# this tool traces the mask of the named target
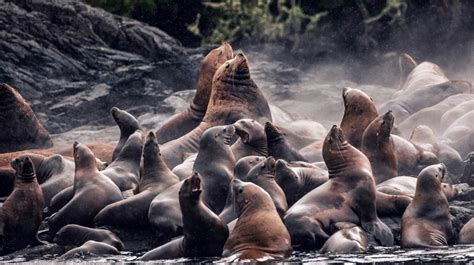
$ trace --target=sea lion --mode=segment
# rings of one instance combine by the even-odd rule
[[[183,236],[176,239],[164,245],[150,251],[145,254],[141,259],[145,261],[149,260],[164,259],[170,259],[182,257],[213,257],[222,255],[223,247],[229,235],[228,227],[219,219],[219,217],[206,206],[201,199],[201,180],[199,174],[196,172],[182,183],[179,193],[179,199],[183,220]]]
[[[329,180],[320,186],[314,189],[294,204],[286,213],[284,221],[290,233],[294,246],[309,249],[320,248],[334,229],[331,224],[341,222],[353,223],[361,226],[379,244],[387,246],[393,245],[393,236],[389,228],[378,218],[376,210],[376,194],[375,183],[372,173],[370,162],[364,154],[348,143],[343,134],[342,129],[334,125],[326,137],[323,147],[323,156],[329,171]]]
[[[474,244],[474,218],[472,218],[464,225],[459,233],[459,243],[462,244]]]
[[[308,120],[297,120],[284,123],[272,123],[277,126],[285,136],[288,143],[296,149],[300,149],[304,147],[317,140],[323,139],[327,133],[327,129],[322,125],[316,121]]]
[[[106,176],[114,182],[121,191],[134,190],[138,186],[138,182],[140,177],[140,166],[143,143],[143,136],[142,131],[135,131],[127,140],[117,156],[115,158],[113,162],[105,169],[100,172]]]
[[[0,209],[0,235],[3,239],[1,246],[1,251],[5,254],[20,249],[24,248],[29,245],[38,245],[40,242],[37,237],[37,232],[42,220],[42,213],[44,205],[43,195],[35,174],[34,165],[29,157],[18,158],[12,161],[12,166],[17,169],[16,174],[15,188],[5,201]]]
[[[212,80],[214,75],[218,68],[228,60],[232,59],[233,55],[233,51],[231,45],[225,42],[223,44],[209,52],[204,58],[200,67],[199,76],[196,87],[196,93],[191,103],[186,110],[183,111],[174,115],[165,122],[156,132],[160,145],[171,140],[176,139],[188,133],[200,124],[206,112],[212,88]]]
[[[409,75],[418,64],[417,63],[410,55],[406,53],[402,53],[399,57],[399,61],[400,77],[399,89],[402,89],[404,85],[406,82],[406,80]]]
[[[363,134],[362,139],[361,150],[368,158],[372,166],[373,173],[376,183],[379,183],[391,178],[398,176],[398,161],[391,138],[391,133],[394,122],[394,117],[391,111],[388,112],[374,119],[367,127]]]
[[[239,211],[239,215],[235,226],[224,246],[223,256],[230,262],[234,262],[247,260],[260,261],[267,261],[273,259],[282,259],[286,257],[291,253],[292,249],[290,236],[287,229],[278,214],[271,198],[262,188],[252,183],[246,183],[234,178],[232,186],[234,197],[235,205]]]
[[[181,163],[185,153],[194,153],[198,151],[200,137],[205,130],[213,126],[231,124],[243,118],[253,119],[257,121],[261,124],[271,120],[271,115],[268,103],[261,91],[251,78],[247,59],[243,53],[238,53],[234,58],[228,61],[218,68],[213,78],[212,89],[208,107],[202,122],[194,129],[187,134],[179,138],[166,143],[161,148],[163,156],[168,166],[172,168]]]
[[[457,151],[458,151],[461,157],[465,157],[468,153],[474,150],[474,111],[470,111],[460,117],[449,126],[445,131],[442,136],[445,140],[444,142],[452,147]]]
[[[454,106],[445,112],[441,117],[440,123],[440,127],[444,130],[448,129],[450,125],[462,116],[467,113],[474,109],[474,99],[473,99],[466,101]],[[468,96],[473,96],[474,98],[474,95],[465,95]]]
[[[234,179],[238,179],[244,181],[248,181],[247,177],[250,170],[262,161],[264,161],[266,158],[262,156],[248,156],[242,158],[238,160],[234,168]],[[236,207],[234,207],[233,192],[232,188],[229,188],[228,195],[227,193],[226,203],[223,210],[219,215],[220,219],[226,224],[228,224],[234,220],[238,217],[238,213]],[[229,184],[232,186],[232,183]]]
[[[268,156],[268,151],[266,135],[263,126],[255,120],[247,119],[241,119],[233,124],[239,139],[233,144],[231,148],[236,160],[238,160],[243,157],[255,155],[260,156]]]
[[[201,138],[199,151],[195,161],[193,170],[201,175],[203,184],[203,192],[202,197],[203,201],[207,207],[217,214],[221,212],[225,205],[230,182],[232,178],[235,164],[235,160],[229,145],[235,132],[233,125],[216,126],[209,129],[204,132]],[[167,241],[173,237],[182,233],[182,215],[179,203],[179,190],[183,182],[183,180],[159,194],[152,202],[149,209],[148,216],[149,221],[155,231],[159,240]]]
[[[314,162],[321,162],[323,161],[322,152],[322,147],[323,145],[324,139],[319,139],[300,149],[299,153],[309,161]]]
[[[0,83],[0,123],[2,127],[0,131],[0,153],[10,152],[36,148],[43,149],[51,147],[53,143],[49,134],[24,98],[12,87],[4,83]]]
[[[131,135],[136,131],[142,129],[139,123],[135,117],[129,113],[114,106],[111,110],[112,117],[113,117],[120,130],[120,137],[118,142],[113,151],[112,156],[112,161],[114,161],[120,153],[122,149]]]
[[[189,155],[182,163],[176,166],[172,169],[172,172],[180,179],[178,180],[183,180],[192,175],[194,164],[197,156],[197,152],[193,154]]]
[[[418,174],[415,196],[403,215],[402,219],[401,234],[401,248],[430,248],[446,246],[452,241],[452,225],[449,212],[449,205],[442,189],[441,182],[448,171],[444,164],[437,164],[425,168]]]
[[[396,154],[398,165],[397,167],[398,175],[415,175],[419,173],[421,169],[429,165],[439,163],[438,157],[434,154],[425,150],[413,143],[397,135],[391,134],[390,138]]]
[[[268,155],[273,157],[277,159],[283,159],[290,162],[293,161],[307,161],[307,159],[300,154],[296,149],[289,145],[284,134],[276,127],[270,122],[265,122],[265,132],[267,140],[268,150]]]
[[[276,161],[275,170],[275,179],[282,189],[286,195],[287,202],[290,207],[306,194],[315,188],[317,188],[328,180],[328,174],[327,170],[323,170],[317,167],[294,167],[289,165],[286,161],[280,159]]]
[[[91,228],[78,225],[74,224],[69,224],[60,229],[54,238],[53,242],[59,245],[64,246],[80,246],[90,240],[105,243],[114,247],[118,250],[123,250],[124,246],[123,242],[113,233],[109,230],[97,228]]]
[[[366,232],[362,229],[354,224],[336,224],[336,226],[339,230],[330,237],[324,244],[320,251],[322,253],[363,253],[367,252],[368,244],[368,240]]]
[[[123,199],[120,189],[107,177],[97,169],[94,156],[91,150],[82,144],[75,142],[74,145],[75,173],[72,198],[54,215],[50,217],[48,221],[50,238],[53,238],[57,231],[67,224],[77,224],[85,226],[93,226],[93,219],[101,209],[110,204]]]
[[[58,193],[64,189],[73,185],[74,181],[74,173],[75,169],[74,162],[70,161],[59,155],[54,155],[47,157],[30,153],[17,157],[21,159],[28,156],[33,162],[38,182],[40,183],[41,188],[44,198],[44,203],[46,207],[48,207],[52,198]]]
[[[344,114],[340,126],[343,131],[348,142],[356,148],[360,148],[363,133],[367,127],[378,115],[376,107],[371,97],[370,97],[361,90],[348,87],[345,87],[342,93],[344,105]]]
[[[178,177],[168,168],[161,155],[157,139],[154,133],[150,131],[147,136],[143,151],[143,172],[140,180],[138,184],[137,194],[124,200],[118,201],[108,205],[99,212],[94,219],[95,225],[99,227],[104,226],[117,228],[118,227],[126,229],[133,227],[148,226],[148,212],[151,201],[160,193],[169,187],[179,182]]]
[[[276,181],[274,176],[275,172],[275,165],[276,163],[274,158],[270,156],[264,160],[254,166],[248,173],[247,177],[247,181],[251,182],[257,185],[265,190],[269,194],[273,201],[278,213],[282,219],[284,215],[288,208],[288,205],[285,193]]]
[[[105,243],[99,242],[92,240],[88,240],[90,241],[85,242],[82,246],[72,249],[61,256],[62,259],[82,258],[89,255],[99,256],[112,255],[117,255],[121,253],[114,247]]]

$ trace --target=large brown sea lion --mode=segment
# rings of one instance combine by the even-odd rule
[[[187,134],[179,138],[166,143],[161,148],[163,156],[168,166],[172,168],[181,163],[185,153],[194,153],[198,151],[200,137],[205,130],[213,126],[231,124],[241,119],[246,118],[253,119],[262,124],[271,120],[271,113],[267,102],[263,94],[251,78],[247,59],[243,53],[238,53],[233,59],[228,61],[218,68],[213,78],[212,90],[207,110],[202,122],[197,127]]]
[[[248,173],[247,177],[247,181],[251,182],[257,185],[265,190],[269,194],[272,199],[274,203],[278,213],[282,219],[288,208],[288,205],[285,193],[275,180],[275,165],[276,163],[274,158],[270,156],[264,160],[254,166]]]
[[[206,206],[201,199],[201,180],[198,173],[195,173],[183,182],[179,192],[179,199],[183,220],[183,236],[155,249],[148,252],[140,259],[144,260],[171,259],[181,257],[213,257],[222,255],[223,247],[229,235],[228,227],[219,219],[219,217]]]
[[[60,229],[54,238],[53,242],[59,245],[64,246],[80,246],[90,240],[105,243],[114,247],[119,250],[123,250],[124,246],[123,242],[113,233],[109,230],[97,228],[91,228],[78,225],[74,224],[69,224]]]
[[[43,195],[35,174],[34,166],[32,160],[28,157],[16,159],[12,161],[12,166],[17,169],[16,174],[15,188],[0,209],[0,235],[4,240],[1,246],[1,252],[6,253],[24,248],[28,245],[36,245],[40,243],[37,237],[37,232],[41,223],[44,204]]]
[[[142,131],[137,131],[131,134],[112,163],[105,169],[101,171],[101,173],[111,179],[117,186],[121,191],[134,190],[138,186],[138,182],[140,177],[140,167],[143,144],[143,135]]]
[[[359,227],[353,224],[348,223],[341,225],[340,230],[333,234],[324,244],[320,251],[322,253],[363,253],[367,252],[368,244],[368,240],[367,235],[365,231]]]
[[[393,236],[389,228],[378,218],[376,210],[376,193],[375,184],[370,163],[366,156],[347,142],[341,129],[334,125],[326,137],[323,147],[323,156],[329,171],[329,180],[304,196],[290,208],[284,218],[285,223],[291,235],[294,246],[310,249],[320,248],[335,230],[333,224],[340,222],[346,222],[360,225],[377,243],[388,246],[393,245]]]
[[[376,107],[372,99],[361,90],[347,87],[345,87],[342,93],[344,104],[344,114],[340,126],[343,131],[348,142],[356,148],[360,148],[363,133],[367,127],[378,115]]]
[[[267,156],[268,154],[267,140],[264,128],[261,124],[254,120],[248,119],[241,119],[233,124],[239,139],[233,144],[231,148],[236,160],[238,160],[243,157],[256,155],[261,156]]]
[[[292,147],[288,142],[285,135],[281,131],[281,130],[274,126],[270,121],[265,124],[265,132],[267,141],[268,149],[268,155],[273,157],[277,159],[283,159],[289,162],[296,161],[307,161],[307,159],[300,154],[299,151]]]
[[[235,132],[233,125],[215,126],[205,131],[201,138],[199,151],[195,161],[193,170],[197,172],[201,175],[203,184],[203,192],[202,197],[203,201],[207,207],[217,214],[221,212],[225,205],[230,182],[232,178],[235,161],[234,157],[229,145]],[[155,231],[159,240],[167,241],[173,237],[182,233],[182,213],[179,204],[179,196],[178,192],[183,182],[183,180],[165,190],[153,199],[149,209],[148,216],[149,221]]]
[[[228,43],[224,42],[221,46],[210,51],[203,60],[200,67],[199,76],[196,88],[196,93],[190,105],[185,111],[176,114],[169,119],[158,129],[156,133],[160,144],[166,143],[171,140],[176,139],[188,133],[200,124],[207,110],[212,88],[212,80],[215,73],[220,66],[233,57],[233,52],[232,48]]]
[[[318,167],[295,167],[283,160],[280,159],[276,161],[275,170],[275,179],[286,195],[288,205],[291,206],[309,192],[323,184],[328,180],[328,172]]]
[[[391,178],[398,176],[398,161],[391,138],[391,131],[393,127],[394,117],[391,111],[388,112],[374,119],[368,126],[364,132],[362,139],[361,151],[367,156],[371,164],[373,173],[376,183],[379,183]]]
[[[445,246],[452,242],[452,225],[449,212],[449,205],[441,185],[441,182],[448,171],[443,164],[438,164],[427,167],[418,175],[415,196],[403,215],[402,219],[401,236],[401,248],[429,248]]]
[[[234,178],[232,187],[235,201],[239,214],[236,224],[224,246],[223,256],[227,258],[227,261],[233,262],[246,260],[261,261],[276,259],[282,259],[286,257],[291,253],[292,249],[290,236],[287,229],[281,220],[277,212],[274,204],[270,196],[263,189],[252,183],[245,183]]]
[[[48,132],[37,118],[27,102],[25,100],[14,88],[6,84],[0,83],[0,123],[2,126],[0,129],[0,153],[10,152],[35,148],[50,148],[53,144]]]
[[[95,162],[95,158],[91,150],[84,145],[76,142],[74,145],[75,173],[73,189],[73,197],[54,215],[50,217],[48,221],[50,238],[53,238],[57,231],[67,224],[77,224],[87,226],[93,226],[93,219],[101,209],[110,204],[123,199],[120,189],[107,177],[98,171]]]
[[[127,228],[145,226],[149,225],[148,218],[149,207],[152,200],[161,192],[173,185],[179,182],[178,178],[166,165],[161,156],[160,151],[156,137],[153,132],[149,132],[147,136],[143,151],[143,172],[139,181],[136,195],[120,201],[110,204],[100,211],[94,219],[95,225],[99,227],[104,226],[117,228],[118,227]]]
[[[89,240],[79,247],[72,249],[61,256],[62,259],[85,258],[83,257],[91,255],[95,256],[117,255],[121,253],[114,247],[105,243],[92,240]]]

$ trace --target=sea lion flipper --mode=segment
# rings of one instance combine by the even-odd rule
[[[417,66],[417,62],[409,55],[406,53],[402,53],[399,58],[400,76],[400,84],[399,88],[401,89],[405,83],[406,79],[412,70]]]
[[[376,244],[384,246],[393,246],[394,244],[394,240],[393,235],[389,227],[379,219],[378,220],[378,217],[376,221],[368,222],[361,222],[361,225],[364,230],[368,233],[369,239],[373,244],[375,240]]]

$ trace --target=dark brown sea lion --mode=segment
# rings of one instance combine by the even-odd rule
[[[474,218],[472,218],[464,225],[459,233],[459,243],[462,244],[474,244]]]
[[[105,243],[114,247],[119,250],[124,250],[124,245],[120,239],[116,235],[110,231],[105,229],[95,228],[90,228],[73,224],[68,225],[60,229],[54,238],[53,242],[59,245],[64,246],[80,246],[90,240]]]
[[[183,257],[214,257],[222,255],[223,247],[229,235],[228,227],[219,219],[219,217],[206,206],[201,199],[201,180],[197,172],[183,182],[179,192],[179,199],[183,220],[183,236],[176,239],[166,244],[148,252],[140,259],[144,260],[169,259]]]
[[[368,244],[368,240],[366,232],[362,229],[356,225],[347,223],[348,224],[336,224],[336,226],[343,226],[337,229],[341,229],[335,233],[327,240],[319,252],[323,253],[363,253],[367,252]]]
[[[150,203],[157,195],[171,186],[179,182],[178,178],[167,166],[161,156],[157,139],[154,133],[150,131],[147,136],[143,151],[143,172],[138,185],[137,194],[124,200],[119,201],[108,205],[98,213],[94,219],[95,225],[99,227],[102,226],[127,228],[145,226],[149,226],[148,218],[148,214]]]
[[[233,144],[231,148],[233,152],[236,160],[248,156],[258,155],[257,156],[268,156],[267,140],[264,128],[261,124],[254,120],[248,119],[241,119],[233,124],[236,130],[236,133],[240,138]]]
[[[412,202],[408,207],[402,217],[401,238],[401,248],[429,248],[445,246],[452,242],[453,230],[449,212],[449,205],[441,185],[441,182],[446,174],[447,170],[444,164],[438,164],[427,167],[420,172],[417,182],[415,196]]]
[[[394,122],[394,117],[391,111],[388,112],[378,117],[371,122],[366,129],[362,137],[361,151],[367,156],[371,164],[373,173],[376,183],[380,183],[388,179],[398,176],[398,161],[391,138],[391,133]]]
[[[190,105],[185,111],[176,114],[166,121],[156,132],[160,145],[171,140],[176,139],[188,133],[200,124],[206,112],[212,88],[212,80],[215,73],[220,66],[228,60],[232,59],[233,55],[233,51],[231,46],[225,42],[220,46],[210,51],[203,60],[201,65],[196,89],[196,93],[193,100]]]
[[[251,78],[247,59],[243,53],[238,53],[233,59],[228,61],[218,68],[213,78],[213,85],[208,107],[205,115],[200,125],[187,134],[179,138],[166,143],[161,148],[163,156],[168,166],[172,168],[181,163],[185,153],[194,153],[198,151],[200,137],[205,130],[213,126],[231,124],[243,118],[253,119],[257,121],[261,124],[271,120],[271,113],[267,102],[263,94]]]
[[[215,126],[205,131],[201,138],[199,151],[194,164],[194,171],[201,175],[203,184],[203,190],[202,199],[207,207],[217,214],[221,212],[225,205],[230,182],[232,178],[235,164],[235,160],[229,145],[235,132],[233,125]],[[168,241],[174,236],[182,234],[182,215],[179,203],[179,191],[183,181],[182,181],[165,190],[153,199],[149,209],[148,216],[149,221],[155,231],[156,231],[158,240]]]
[[[66,259],[81,258],[91,255],[98,256],[113,255],[117,255],[121,253],[114,247],[105,243],[99,242],[92,240],[88,240],[90,241],[85,242],[82,246],[72,249],[61,256],[62,259]]]
[[[28,157],[14,159],[12,162],[17,170],[16,175],[15,187],[13,191],[0,209],[0,235],[4,240],[1,248],[1,252],[6,253],[24,248],[29,245],[36,245],[40,243],[37,237],[37,232],[41,223],[44,204],[43,195],[35,174],[34,166],[32,160]]]
[[[230,262],[234,262],[247,260],[258,261],[265,261],[273,259],[282,259],[286,257],[291,253],[292,249],[290,236],[287,229],[278,214],[271,198],[262,188],[252,183],[245,183],[234,178],[232,187],[234,196],[235,205],[239,211],[239,215],[235,226],[224,246],[223,256]]]
[[[238,160],[234,168],[234,179],[238,179],[244,181],[248,181],[247,177],[250,170],[262,161],[264,161],[266,158],[262,156],[248,156],[242,158]],[[233,191],[230,187],[227,195],[225,207],[219,215],[220,219],[226,224],[228,224],[234,220],[238,217],[238,211],[234,206],[233,195]],[[232,183],[229,184],[232,185]]]
[[[276,127],[270,122],[266,122],[265,125],[265,132],[267,140],[268,150],[268,155],[273,157],[277,159],[283,159],[289,162],[296,161],[307,161],[307,159],[301,155],[298,151],[290,145],[286,139],[285,135]]]
[[[395,152],[397,159],[398,165],[397,170],[399,175],[416,175],[426,166],[434,164],[439,163],[438,157],[434,154],[401,137],[397,135],[392,134],[390,136]]]
[[[59,155],[53,155],[48,157],[44,157],[40,155],[30,153],[17,157],[21,159],[28,156],[34,162],[37,179],[40,184],[43,193],[45,206],[48,207],[52,198],[58,193],[64,189],[73,185],[74,181],[74,175],[75,169],[74,162],[70,161]]]
[[[0,153],[10,152],[35,148],[47,148],[52,147],[53,143],[48,132],[43,126],[26,101],[14,88],[6,84],[0,83],[0,123],[2,126],[0,129]]]
[[[347,87],[345,87],[342,94],[345,108],[343,117],[340,126],[343,131],[348,142],[356,148],[360,148],[363,133],[367,127],[378,115],[376,107],[372,99],[361,90]]]
[[[376,210],[376,197],[375,182],[373,177],[370,163],[366,156],[346,141],[341,129],[334,125],[325,140],[323,147],[323,154],[329,173],[329,180],[307,194],[292,206],[287,212],[284,218],[285,223],[291,235],[294,246],[311,249],[320,248],[334,230],[333,224],[340,222],[353,223],[359,225],[379,244],[388,246],[393,245],[393,236],[389,228],[378,218]]]
[[[134,116],[127,112],[116,107],[111,108],[111,113],[114,119],[120,130],[120,137],[118,142],[113,151],[112,156],[112,161],[116,159],[119,154],[129,138],[136,130],[142,130],[140,125]]]
[[[75,171],[73,190],[73,197],[54,215],[50,217],[48,221],[50,238],[53,238],[57,231],[67,224],[77,224],[87,226],[93,226],[93,219],[101,209],[110,204],[123,199],[120,189],[107,177],[98,170],[95,163],[95,158],[91,150],[84,145],[76,142],[74,145]]]
[[[128,138],[123,147],[115,158],[113,162],[105,169],[101,171],[101,173],[111,179],[117,186],[122,191],[130,190],[134,190],[138,186],[138,182],[140,177],[140,166],[143,144],[143,135],[142,131],[137,131]]]
[[[286,161],[280,159],[276,161],[275,170],[275,179],[276,181],[284,191],[286,195],[287,202],[290,207],[306,194],[324,183],[328,180],[328,172],[317,167],[293,167],[289,165]]]
[[[275,180],[275,165],[276,163],[274,158],[270,156],[253,167],[249,172],[247,176],[247,181],[251,182],[257,185],[265,190],[269,194],[272,199],[274,203],[278,213],[282,219],[288,208],[288,205],[285,193]]]

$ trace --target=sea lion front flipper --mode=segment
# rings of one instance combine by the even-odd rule
[[[394,244],[394,240],[393,235],[389,227],[379,219],[378,220],[378,217],[376,221],[368,222],[361,222],[361,225],[364,230],[368,233],[368,236],[369,242],[374,243],[377,245],[388,246],[393,246]]]
[[[390,195],[376,190],[376,200],[377,216],[386,217],[390,216],[394,216],[401,217],[408,206],[412,200],[412,198],[406,195]]]

